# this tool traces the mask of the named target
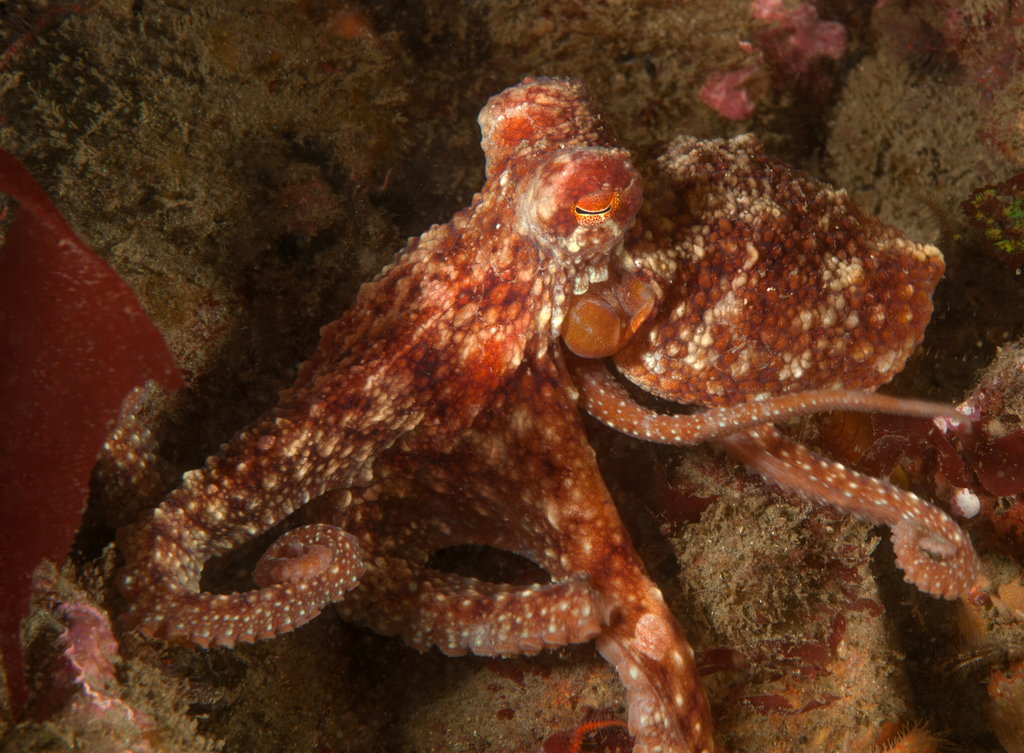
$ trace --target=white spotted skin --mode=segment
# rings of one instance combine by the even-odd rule
[[[661,398],[706,408],[686,416],[664,416],[638,406],[599,365],[572,360],[583,407],[606,425],[642,440],[680,445],[719,440],[749,467],[774,483],[870,521],[892,526],[898,565],[922,592],[954,599],[968,591],[978,577],[978,560],[970,541],[948,515],[911,494],[818,457],[779,434],[770,424],[827,410],[872,411],[924,417],[956,418],[959,414],[944,406],[876,395],[872,390],[892,379],[921,340],[932,310],[931,295],[943,271],[943,258],[935,247],[915,244],[854,206],[847,196],[766,156],[758,140],[749,134],[727,141],[679,137],[661,158],[642,212],[644,233],[623,251],[631,272],[646,283],[658,298],[657,311],[612,358],[622,376]]]
[[[335,601],[343,618],[358,620],[424,651],[434,646],[447,654],[514,655],[594,639],[626,680],[636,751],[712,751],[711,715],[689,645],[638,558],[601,478],[576,405],[577,392],[562,360],[557,333],[569,294],[605,277],[611,257],[621,253],[640,200],[641,184],[626,155],[604,135],[578,81],[529,80],[491,99],[480,116],[488,179],[469,207],[410,242],[377,279],[363,287],[351,311],[322,329],[320,345],[273,413],[241,431],[152,511],[117,535],[127,561],[120,585],[130,604],[125,621],[150,636],[190,641],[204,647],[265,639],[296,628]],[[301,508],[305,522],[267,555],[258,590],[225,596],[199,591],[204,564],[271,528]],[[528,558],[548,572],[551,583],[523,589],[433,570],[429,558],[440,549],[465,544],[490,545]],[[532,206],[531,191],[539,185],[551,189],[543,209]],[[599,201],[612,194],[605,217]]]
[[[770,426],[762,426],[732,435],[725,443],[735,457],[785,489],[800,493],[871,522],[891,526],[898,566],[904,570],[906,579],[924,592],[940,598],[955,599],[966,594],[979,581],[980,563],[969,539],[949,515],[911,493],[878,479],[861,475],[834,462],[823,459],[786,437]]]
[[[660,296],[659,310],[613,358],[620,372],[640,387],[667,400],[696,405],[734,405],[764,394],[793,393],[817,389],[872,390],[892,379],[921,340],[932,311],[931,297],[945,266],[937,248],[913,243],[855,206],[846,195],[765,155],[759,140],[747,134],[727,141],[679,137],[669,146],[648,182],[641,224],[646,232],[626,248],[631,272],[648,279]]]

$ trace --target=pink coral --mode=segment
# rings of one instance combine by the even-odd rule
[[[816,9],[811,3],[803,2],[794,10],[786,9],[782,0],[753,0],[752,15],[754,19],[777,24],[781,32],[788,33],[788,37],[782,38],[779,34],[766,33],[763,43],[766,53],[777,60],[781,65],[798,73],[807,72],[810,61],[822,57],[838,59],[845,54],[847,43],[846,29],[841,23],[820,20]]]
[[[38,685],[33,710],[38,719],[47,719],[76,740],[76,749],[99,753],[151,753],[155,734],[160,734],[156,720],[148,713],[137,706],[138,698],[119,676],[118,642],[114,634],[108,615],[83,592],[59,576],[53,563],[45,563],[34,573],[34,598],[42,611],[59,612],[66,627],[60,637],[60,654],[43,684]],[[161,750],[180,750],[160,745]]]
[[[701,89],[700,95],[703,102],[723,116],[735,120],[742,120],[750,116],[754,111],[756,106],[746,90],[740,87],[760,68],[759,64],[750,67],[732,71],[710,74]]]
[[[759,36],[758,45],[741,41],[740,48],[749,53],[757,52],[756,63],[748,67],[709,74],[701,90],[701,100],[720,114],[733,120],[742,120],[751,116],[757,105],[743,85],[764,63],[771,72],[771,78],[775,86],[790,87],[797,78],[813,92],[829,89],[829,77],[813,65],[815,61],[825,58],[839,59],[845,53],[847,45],[846,29],[841,23],[819,20],[816,7],[804,1],[794,10],[787,9],[781,0],[754,0],[752,7],[752,18],[771,24]],[[804,76],[809,73],[814,74],[817,69],[818,75]]]
[[[121,701],[115,664],[119,648],[106,613],[84,600],[76,600],[58,607],[68,620],[67,627],[60,639],[65,643],[64,656],[73,674],[74,683],[82,693],[71,699],[68,709],[69,713],[79,715],[83,720],[102,717],[109,711],[119,718],[131,738],[140,745],[136,750],[148,750],[148,745],[140,738],[148,731],[155,728],[155,723],[149,715],[134,709]]]
[[[118,651],[118,644],[111,631],[107,616],[94,606],[84,602],[75,602],[70,604],[61,605],[60,609],[68,619],[68,625],[61,638],[66,646],[64,654],[73,669],[75,681],[92,699],[99,699],[106,694],[101,689],[116,678],[116,668],[114,664]],[[110,704],[103,700],[101,704],[105,708]]]

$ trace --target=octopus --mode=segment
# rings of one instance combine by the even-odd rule
[[[978,562],[969,540],[947,514],[910,494],[816,456],[772,426],[793,416],[833,409],[957,417],[948,407],[873,394],[902,367],[922,337],[944,261],[936,248],[916,244],[857,209],[846,196],[768,157],[754,137],[704,141],[681,136],[643,178],[592,109],[581,82],[531,78],[491,98],[479,115],[487,181],[468,207],[409,242],[340,319],[323,327],[318,348],[271,414],[239,432],[154,509],[117,533],[126,562],[119,584],[130,605],[123,619],[147,636],[210,647],[268,639],[303,625],[333,603],[342,616],[424,651],[435,647],[447,655],[511,656],[590,640],[617,671],[627,691],[629,728],[637,751],[711,752],[715,747],[711,716],[691,647],[633,547],[589,444],[580,411],[641,440],[678,444],[719,441],[742,463],[783,487],[892,528],[900,568],[923,591],[953,599],[977,579]],[[550,581],[527,586],[488,582],[431,567],[435,552],[464,544],[493,547],[524,557],[546,571]],[[293,526],[264,553],[252,574],[256,589],[227,595],[201,591],[203,565],[287,520]],[[689,415],[664,416],[638,405],[609,372],[609,365],[644,391],[694,407]]]

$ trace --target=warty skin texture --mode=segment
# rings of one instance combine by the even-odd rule
[[[147,634],[215,646],[266,638],[301,625],[334,600],[345,618],[363,620],[380,633],[401,635],[418,649],[436,646],[448,654],[512,655],[596,638],[600,652],[615,664],[630,693],[630,725],[638,750],[711,751],[710,714],[689,646],[634,551],[596,466],[557,339],[568,297],[607,275],[638,210],[643,186],[626,153],[609,144],[578,82],[543,79],[524,83],[491,99],[481,116],[488,181],[469,207],[411,242],[375,281],[364,286],[352,310],[322,330],[320,346],[271,415],[239,433],[151,514],[118,535],[128,561],[121,588],[133,603],[125,619]],[[262,590],[225,597],[198,592],[203,563],[267,529],[321,495],[313,513],[337,539],[328,559],[300,526],[287,535],[307,582],[272,582],[286,568],[270,567]],[[485,544],[526,556],[550,573],[552,584],[525,588],[487,583],[426,568],[431,553],[456,544]]]
[[[272,414],[238,433],[148,516],[118,533],[128,563],[120,584],[131,605],[124,619],[147,635],[224,646],[271,637],[299,626],[336,601],[341,615],[424,650],[435,646],[447,654],[512,655],[593,639],[628,688],[629,724],[638,751],[713,751],[709,708],[688,643],[636,554],[602,479],[581,422],[580,406],[614,427],[645,439],[686,443],[717,439],[775,481],[806,492],[805,457],[773,445],[785,467],[777,470],[765,463],[775,430],[764,422],[821,409],[803,390],[829,388],[833,407],[946,415],[945,409],[877,398],[869,393],[834,392],[835,387],[872,389],[898,371],[923,332],[942,262],[937,250],[914,246],[853,208],[809,205],[792,232],[810,247],[773,246],[776,235],[736,239],[731,232],[774,216],[771,179],[811,195],[819,185],[773,162],[773,175],[750,177],[748,167],[763,156],[755,140],[729,142],[734,153],[718,162],[698,151],[721,149],[721,142],[686,142],[699,156],[691,161],[675,147],[657,168],[663,177],[640,216],[643,183],[624,152],[607,138],[578,81],[530,79],[492,98],[480,114],[488,179],[469,207],[410,242],[377,279],[363,287],[351,311],[322,329],[320,345]],[[615,347],[605,350],[628,378],[662,396],[722,409],[713,419],[640,430],[651,415],[620,394],[597,361],[566,360],[560,337],[567,314],[603,286],[606,301],[622,302]],[[851,250],[908,248],[909,274],[922,276],[905,330],[877,341],[859,336],[849,310],[839,326],[830,313],[840,296],[870,323],[905,310],[856,295],[857,269],[811,247],[837,240],[832,221],[868,229],[847,241]],[[551,576],[551,584],[513,588],[428,568],[433,553],[461,543],[493,546],[533,560]],[[290,531],[256,568],[257,591],[217,596],[199,592],[203,564],[267,530],[302,507],[306,524]],[[828,352],[847,347],[858,369],[815,381],[803,358],[804,323],[817,328]],[[840,287],[816,301],[809,283],[796,286],[808,299],[792,313],[770,277],[829,275]],[[732,326],[745,289],[767,320],[747,332]],[[753,182],[759,198],[748,213],[736,181]],[[923,546],[941,558],[953,533],[946,531]],[[685,186],[696,164],[705,186],[693,193]],[[582,313],[589,348],[602,335]],[[775,403],[745,403],[779,393]],[[625,284],[630,289],[609,296],[607,288]],[[841,467],[828,471],[849,481]]]

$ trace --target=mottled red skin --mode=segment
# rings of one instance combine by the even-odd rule
[[[424,650],[434,646],[449,654],[509,655],[596,638],[599,651],[615,665],[628,690],[630,727],[638,751],[711,751],[713,747],[708,707],[691,650],[657,588],[647,577],[606,490],[584,431],[560,336],[566,312],[596,283],[614,330],[628,341],[614,356],[624,374],[651,391],[683,401],[725,408],[726,413],[682,418],[702,426],[688,440],[721,439],[748,463],[790,489],[822,484],[802,456],[777,442],[765,405],[800,414],[831,406],[875,409],[881,399],[867,393],[805,393],[810,387],[872,389],[898,370],[924,330],[942,261],[936,249],[916,246],[829,194],[818,184],[764,158],[755,140],[676,143],[662,162],[642,224],[634,225],[643,187],[625,152],[610,145],[577,82],[543,79],[525,82],[491,99],[480,115],[488,179],[469,207],[410,242],[341,319],[323,328],[320,346],[272,415],[239,433],[149,516],[118,534],[128,562],[121,586],[132,604],[125,619],[147,634],[222,645],[268,638],[300,625],[336,600],[341,614]],[[261,590],[224,597],[199,593],[204,562],[261,533],[317,497],[307,512],[319,525],[293,529],[259,569]],[[433,552],[458,544],[483,544],[521,554],[550,573],[551,585],[524,588],[483,582],[426,567]],[[733,188],[749,178],[763,194],[793,201],[779,227],[765,229],[765,200],[743,225],[744,200]],[[805,328],[800,308],[838,305],[819,289],[840,259],[841,295],[872,327],[818,312]],[[594,370],[574,361],[585,408],[614,426],[618,415],[595,399],[607,384],[591,380]],[[911,549],[942,555],[959,529],[911,541]],[[746,295],[748,317],[715,315],[716,304]],[[589,354],[601,354],[600,327],[578,338]],[[856,257],[870,273],[863,280],[847,268]],[[932,532],[931,517],[903,528]],[[618,427],[637,436],[666,441],[635,427]],[[697,160],[686,162],[686,146],[696,146]],[[698,369],[685,357],[695,353],[705,362]],[[821,342],[819,359],[802,356]],[[833,480],[852,483],[841,466]],[[624,413],[637,407],[615,396]],[[933,416],[934,405],[912,409]],[[891,333],[878,322],[895,320]]]
[[[656,586],[649,580],[609,497],[584,432],[573,386],[562,358],[558,334],[569,294],[607,275],[607,266],[633,225],[643,186],[626,153],[609,145],[578,82],[543,79],[524,83],[491,99],[481,116],[488,180],[470,206],[409,244],[374,282],[364,285],[352,310],[323,329],[320,345],[272,415],[239,433],[151,514],[118,534],[128,560],[121,587],[132,603],[125,620],[150,635],[224,645],[270,637],[306,622],[328,602],[338,601],[341,613],[423,650],[436,646],[448,654],[508,655],[597,638],[598,648],[618,668],[630,694],[630,728],[638,750],[711,751],[710,714],[690,649]],[[321,544],[307,540],[307,526],[291,531],[288,546],[276,548],[263,590],[226,596],[199,593],[203,563],[266,530],[307,502],[323,495],[311,514],[337,533],[332,577],[324,577]],[[439,549],[466,543],[495,546],[530,558],[551,574],[551,585],[526,588],[492,584],[429,569],[428,558]],[[318,576],[306,585],[289,579],[307,571]],[[282,565],[290,551],[303,558],[295,567]]]
[[[843,191],[837,191],[765,155],[757,139],[748,135],[725,141],[679,137],[665,151],[645,202],[644,231],[619,259],[626,273],[649,287],[658,305],[630,340],[614,352],[615,366],[631,381],[663,398],[711,408],[691,416],[660,416],[637,406],[602,370],[584,362],[574,366],[583,394],[582,406],[609,426],[646,440],[680,445],[719,439],[736,459],[780,486],[871,521],[891,526],[898,565],[905,570],[907,579],[929,594],[953,599],[969,591],[978,576],[979,562],[969,540],[947,514],[912,494],[814,455],[770,426],[789,417],[823,410],[883,411],[907,415],[963,417],[941,406],[874,395],[871,391],[892,379],[921,340],[932,311],[931,295],[945,267],[939,250],[914,243],[856,207]],[[599,296],[589,291],[571,300],[568,320]],[[617,340],[621,323],[607,316],[608,341]],[[567,329],[565,342],[573,348],[574,328]],[[587,348],[601,337],[587,331]]]
[[[910,242],[902,233],[860,210],[846,195],[765,155],[757,138],[747,135],[726,142],[679,137],[659,160],[659,183],[646,192],[654,219],[644,224],[653,231],[630,248],[631,265],[646,273],[660,300],[660,316],[651,319],[614,358],[617,368],[644,389],[670,400],[703,405],[731,405],[764,396],[818,389],[872,390],[894,378],[921,339],[932,312],[932,294],[945,268],[939,249]]]

